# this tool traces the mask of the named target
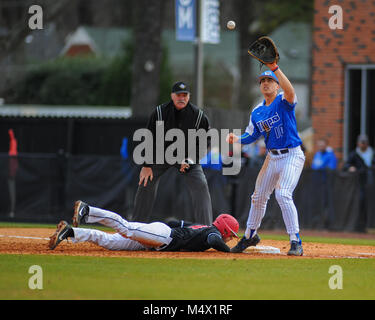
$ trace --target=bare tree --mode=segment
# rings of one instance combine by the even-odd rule
[[[160,82],[160,68],[162,55],[161,44],[161,39],[162,25],[165,2],[158,0],[136,0],[135,9],[135,37],[134,41],[135,45],[134,58],[133,60],[132,81],[131,106],[135,117],[147,117],[158,102]]]
[[[28,13],[29,5],[33,5],[33,1],[25,1],[21,3],[19,8],[12,8],[12,13],[16,10],[21,12],[18,20],[12,19],[12,25],[8,27],[11,28],[11,32],[2,37],[0,41],[0,63],[3,59],[16,50],[16,49],[24,39],[31,31],[28,25]],[[44,24],[54,20],[68,7],[70,0],[60,0],[58,1],[48,2],[48,5],[43,5],[44,2],[41,3],[43,10],[43,22]]]
[[[238,59],[239,63],[239,85],[237,101],[236,105],[238,109],[249,109],[249,106],[253,103],[253,98],[251,94],[251,84],[254,80],[252,76],[251,67],[252,69],[251,58],[247,52],[249,45],[259,37],[259,33],[256,28],[252,28],[256,19],[256,12],[257,0],[236,0],[234,3],[238,19],[239,41]]]

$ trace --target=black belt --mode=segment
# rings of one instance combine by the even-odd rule
[[[289,149],[270,149],[270,152],[274,155],[279,155],[289,153]]]

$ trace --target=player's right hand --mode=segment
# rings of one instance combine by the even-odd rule
[[[152,181],[153,179],[153,173],[151,168],[149,167],[143,167],[141,170],[139,178],[139,184],[140,186],[143,182],[144,187],[146,187],[149,180]]]
[[[230,144],[232,144],[239,141],[239,138],[235,135],[233,134],[235,133],[229,133],[226,138],[226,142]]]

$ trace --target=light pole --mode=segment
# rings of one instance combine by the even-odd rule
[[[195,53],[195,98],[193,99],[195,103],[199,108],[203,108],[203,54],[204,56],[203,49],[203,44],[201,36],[201,0],[197,0],[196,7],[196,26]]]

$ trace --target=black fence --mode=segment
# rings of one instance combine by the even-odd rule
[[[101,207],[118,213],[131,221],[134,202],[134,198],[138,183],[139,168],[129,161],[125,161],[119,156],[75,156],[36,154],[21,154],[16,158],[0,153],[0,221],[9,221],[55,223],[62,219],[71,220],[74,201],[78,199],[84,200],[91,205]],[[339,231],[360,231],[375,227],[375,184],[361,186],[357,174],[337,171],[315,171],[305,168],[294,194],[294,199],[298,210],[301,229],[325,229]],[[204,169],[211,193],[214,217],[223,212],[231,213],[239,220],[241,227],[245,227],[250,205],[250,197],[253,190],[259,167],[244,166],[238,176],[223,176],[220,170]],[[178,171],[171,168],[161,179],[151,221],[164,221],[171,218],[192,220],[192,206],[181,175]],[[280,209],[273,194],[269,201],[266,214],[261,227],[265,229],[283,229],[284,225]]]

